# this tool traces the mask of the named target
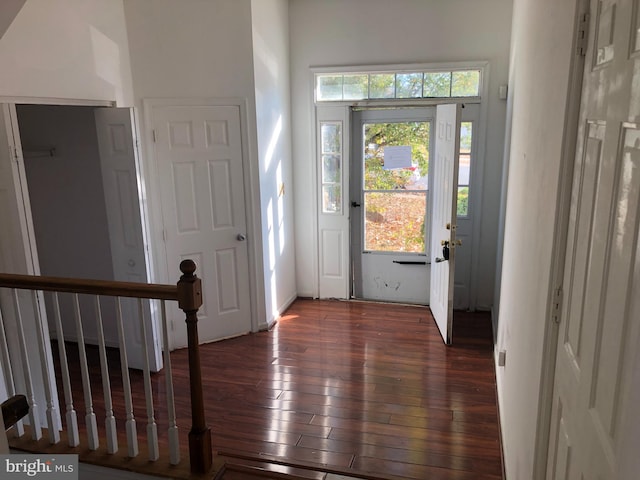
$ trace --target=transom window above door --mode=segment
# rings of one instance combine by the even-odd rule
[[[352,101],[357,100],[431,98],[463,98],[480,96],[481,86],[481,69],[469,69],[467,70],[396,72],[344,73],[316,73],[315,80],[316,102]]]

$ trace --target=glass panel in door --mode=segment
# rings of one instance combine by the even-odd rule
[[[425,254],[425,229],[428,182],[430,122],[404,122],[402,123],[372,123],[364,125],[364,186],[363,191],[365,211],[364,230],[364,250],[371,252],[404,252]]]

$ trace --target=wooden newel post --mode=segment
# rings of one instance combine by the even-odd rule
[[[202,295],[201,280],[195,275],[196,265],[192,260],[185,260],[180,263],[180,269],[183,274],[177,284],[179,308],[184,311],[186,318],[188,341],[188,349],[190,384],[192,420],[192,426],[188,436],[189,442],[190,467],[192,473],[205,473],[209,471],[213,460],[211,436],[210,428],[206,424],[204,408],[201,367],[197,323],[197,313],[202,303]]]

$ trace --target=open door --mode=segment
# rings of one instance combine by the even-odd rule
[[[458,166],[461,108],[459,104],[437,105],[436,124],[435,161],[432,168],[433,176],[433,193],[431,203],[431,251],[430,308],[445,343],[450,345],[452,341],[454,278],[455,266],[457,193]]]
[[[435,113],[435,107],[419,108],[375,109],[353,112],[353,159],[351,173],[351,255],[353,267],[353,297],[370,300],[427,305],[429,301],[428,235],[429,227],[427,222],[428,172],[430,160],[433,156],[432,142]]]
[[[36,275],[40,273],[31,214],[31,209],[27,187],[16,114],[15,104],[0,104],[0,272],[7,273]],[[0,289],[0,308],[2,312],[3,327],[8,346],[11,365],[13,369],[13,379],[5,368],[0,380],[6,394],[23,393],[30,397],[30,387],[26,385],[24,370],[48,363],[49,369],[53,372],[53,362],[49,342],[42,342],[42,350],[34,347],[28,358],[21,357],[20,332],[11,292],[5,289]],[[29,291],[18,291],[18,299],[23,325],[24,339],[27,345],[37,345],[41,342],[36,322],[40,321],[40,327],[44,332],[48,330],[46,313],[41,292],[34,296]],[[59,412],[56,387],[54,378],[44,379],[38,375],[32,375],[33,402],[39,407],[30,413],[30,422],[41,422],[41,426],[47,426],[45,411],[46,405],[44,381],[48,381],[54,404],[54,411]],[[53,421],[60,422],[57,414]]]
[[[114,279],[118,281],[147,282],[148,278],[147,273],[138,180],[138,157],[134,131],[133,109],[128,108],[98,108],[94,109],[108,223]],[[131,367],[143,369],[144,361],[142,346],[143,338],[137,301],[132,299],[122,299],[122,303],[128,360]],[[144,309],[145,330],[149,349],[149,363],[151,371],[159,371],[162,367],[160,340],[157,322],[152,320],[152,313],[148,307]]]

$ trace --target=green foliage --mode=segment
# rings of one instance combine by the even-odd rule
[[[396,98],[418,98],[422,97],[423,82],[422,73],[408,73],[404,74],[396,74]]]
[[[451,93],[451,97],[466,97],[479,95],[479,88],[480,72],[476,70],[472,70],[468,71],[456,71],[452,72]]]
[[[404,169],[384,170],[384,146],[412,146],[412,161],[416,165],[421,176],[427,175],[429,164],[429,136],[430,124],[426,122],[403,122],[401,123],[390,123],[366,124],[365,128],[364,143],[365,163],[364,180],[365,190],[384,190],[401,189],[406,187],[413,174],[411,170]]]
[[[423,93],[424,97],[450,97],[451,81],[451,72],[430,72],[424,74],[424,89]]]
[[[395,74],[371,74],[369,77],[369,98],[394,98],[395,94]]]
[[[457,216],[468,216],[468,205],[469,187],[458,187],[457,210]]]

